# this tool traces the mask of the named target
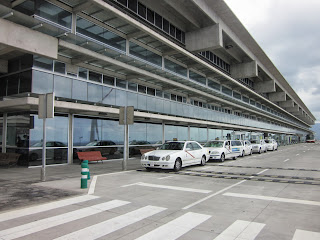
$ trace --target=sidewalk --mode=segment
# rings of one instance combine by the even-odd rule
[[[44,182],[40,181],[41,173],[41,167],[25,168],[21,167],[11,168],[0,168],[0,179],[1,183],[0,188],[0,212],[31,205],[43,203],[56,200],[61,198],[84,194],[87,194],[88,189],[80,189],[81,169],[81,165],[77,164],[73,164],[71,165],[64,165],[46,166],[46,181]],[[91,179],[95,175],[122,171],[122,160],[108,160],[103,163],[99,162],[93,162],[89,164]],[[140,163],[140,159],[129,159],[127,165],[127,170],[133,170],[141,168]],[[90,180],[87,185],[90,186]]]

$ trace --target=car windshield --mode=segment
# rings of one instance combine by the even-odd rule
[[[206,147],[214,147],[219,148],[223,147],[223,142],[217,141],[210,141],[212,142],[208,142],[203,146]]]
[[[162,145],[157,149],[161,150],[183,150],[184,144],[183,142],[170,142],[166,143]]]
[[[267,140],[264,141],[267,143],[271,143],[271,141]]]
[[[252,140],[251,143],[254,144],[258,144],[261,143],[257,140]]]

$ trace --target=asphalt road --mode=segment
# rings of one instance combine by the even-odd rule
[[[235,160],[227,160],[223,163],[211,161],[205,166],[194,166],[185,168],[179,173],[167,171],[154,171],[148,172],[142,169],[93,175],[89,188],[85,191],[78,191],[81,195],[40,205],[0,213],[0,239],[119,239],[123,240],[132,239],[215,239],[219,240],[240,239],[250,240],[257,239],[320,240],[320,144],[300,144],[282,147],[277,151],[249,156]],[[65,179],[53,182],[35,184],[38,187],[48,187],[66,191],[71,187],[73,179]]]

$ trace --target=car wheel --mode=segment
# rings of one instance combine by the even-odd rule
[[[275,150],[273,146],[272,151],[274,151]]]
[[[245,154],[243,150],[242,153],[241,157],[244,157]]]
[[[261,154],[261,148],[260,148],[258,153]]]
[[[231,158],[234,160],[235,160],[238,158],[236,157]]]
[[[200,165],[203,166],[206,164],[206,157],[204,156],[202,156]]]
[[[250,149],[250,155],[254,154],[253,153],[252,149],[251,151]]]
[[[146,166],[146,171],[149,172],[152,170],[151,168],[147,167]]]
[[[224,162],[225,160],[225,156],[223,152],[221,155],[220,162]]]
[[[178,158],[175,162],[174,169],[175,172],[177,172],[181,170],[182,166],[182,164],[181,159]]]

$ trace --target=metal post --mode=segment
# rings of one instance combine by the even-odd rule
[[[41,181],[45,181],[46,179],[46,118],[43,118],[43,142],[42,146],[43,144],[42,153],[42,160],[41,177]]]
[[[127,162],[129,150],[129,146],[128,142],[129,136],[128,138],[129,132],[128,132],[127,115],[127,107],[124,107],[124,147],[123,156],[122,169],[123,171],[127,170]]]
[[[7,113],[4,113],[3,116],[3,122],[2,137],[2,153],[6,153],[6,147],[7,131]]]

